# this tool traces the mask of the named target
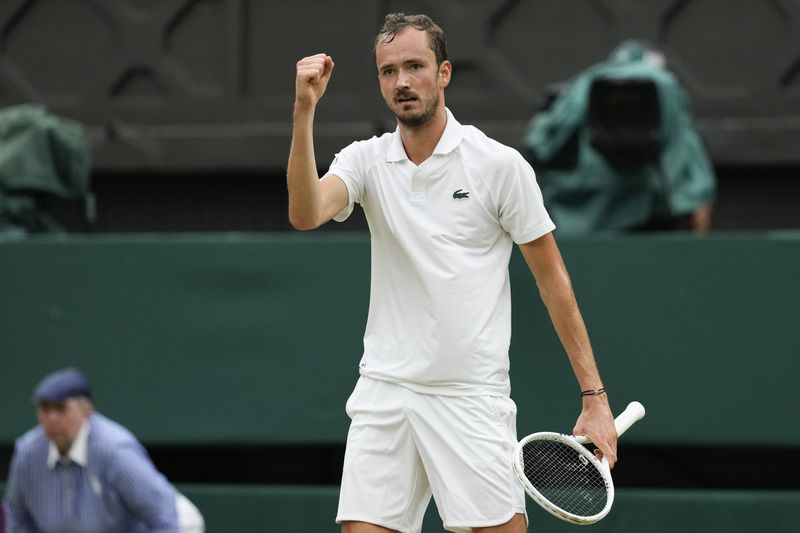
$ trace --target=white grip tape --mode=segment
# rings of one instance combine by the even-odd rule
[[[645,408],[639,401],[632,401],[626,408],[615,420],[615,425],[618,436],[620,436],[632,426],[636,422],[645,416]]]

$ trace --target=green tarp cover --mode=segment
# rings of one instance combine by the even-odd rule
[[[686,95],[672,73],[645,60],[647,49],[638,42],[626,41],[614,50],[607,60],[594,65],[577,75],[559,95],[550,108],[535,114],[522,141],[533,161],[547,206],[561,233],[577,234],[597,230],[626,230],[643,223],[653,214],[661,182],[669,188],[669,208],[673,215],[688,214],[714,200],[716,184],[713,168],[692,120]],[[611,166],[590,144],[586,126],[589,94],[592,83],[597,78],[634,78],[650,80],[656,85],[660,102],[663,146],[658,163],[623,171]],[[573,167],[563,167],[551,164],[571,140],[577,142],[577,159]]]
[[[82,125],[75,121],[53,115],[41,106],[27,104],[0,109],[0,232],[16,231],[21,233],[58,230],[58,226],[51,218],[39,211],[35,199],[36,194],[49,194],[64,198],[80,198],[89,191],[91,161],[88,138]]]

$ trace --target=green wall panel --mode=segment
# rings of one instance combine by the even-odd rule
[[[369,242],[363,235],[298,234],[286,235],[131,236],[0,242],[0,407],[0,442],[8,442],[35,423],[29,395],[38,378],[54,368],[71,364],[82,366],[94,383],[97,407],[150,443],[279,442],[343,442],[347,425],[343,405],[356,378],[368,302]],[[800,374],[800,330],[798,326],[800,237],[793,233],[690,238],[675,236],[560,241],[615,411],[634,399],[644,402],[649,415],[623,438],[625,442],[717,444],[761,444],[800,445],[800,427],[785,422],[796,418],[796,376]],[[569,432],[580,407],[577,387],[522,258],[515,252],[511,267],[513,300],[512,395],[519,405],[519,433],[545,429]]]
[[[795,533],[800,522],[800,491],[706,491],[684,490],[627,490],[618,490],[613,508],[606,518],[590,527],[593,533],[706,533],[720,531],[728,533],[750,533],[758,531],[773,533]],[[338,533],[339,529],[334,522],[338,499],[338,487],[332,487],[187,484],[178,486],[179,490],[195,503],[203,515],[208,533],[259,533],[267,531]],[[576,531],[576,527],[552,517],[529,500],[527,506],[530,523],[529,531],[540,533],[566,533]],[[425,516],[422,533],[444,533],[435,505],[431,504]],[[0,496],[5,487],[0,483]]]
[[[800,523],[800,491],[706,491],[684,490],[639,490],[627,489],[618,491],[613,508],[607,517],[590,528],[593,533],[706,533],[720,531],[731,533],[751,533],[755,531],[774,533],[794,533]],[[338,499],[338,487],[186,484],[178,486],[179,490],[195,503],[204,516],[208,533],[258,533],[266,531],[338,533],[339,529],[334,522]],[[530,523],[529,531],[540,533],[566,533],[576,531],[576,527],[552,517],[529,500],[527,506]],[[435,505],[431,503],[425,517],[422,533],[444,533]],[[4,487],[0,483],[0,496]]]
[[[618,490],[614,506],[608,516],[591,527],[592,533],[706,533],[719,531],[749,533],[760,531],[772,533],[794,533],[800,521],[800,492],[745,491],[643,490]],[[235,531],[245,533],[267,531],[325,532],[336,533],[340,529],[334,524],[339,490],[329,487],[257,487],[208,485],[181,487],[182,491],[195,502],[205,515],[209,533],[220,531]],[[574,533],[577,526],[555,519],[529,500],[527,506],[530,524],[529,531],[540,533]],[[444,533],[435,505],[431,504],[426,514],[423,533]]]

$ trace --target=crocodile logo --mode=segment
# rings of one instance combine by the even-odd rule
[[[468,199],[469,197],[469,192],[463,192],[462,193],[463,189],[457,189],[453,194],[453,198],[458,200],[459,199]]]

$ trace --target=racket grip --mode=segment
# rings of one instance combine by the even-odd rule
[[[636,422],[645,416],[645,408],[639,401],[634,401],[629,403],[625,410],[616,417],[615,421],[615,425],[618,436],[620,436],[632,426]]]
[[[634,401],[629,403],[625,410],[616,417],[615,422],[615,426],[618,436],[620,436],[632,426],[636,422],[645,416],[645,408],[639,401]],[[581,444],[586,444],[592,442],[584,435],[575,436],[575,440]]]

